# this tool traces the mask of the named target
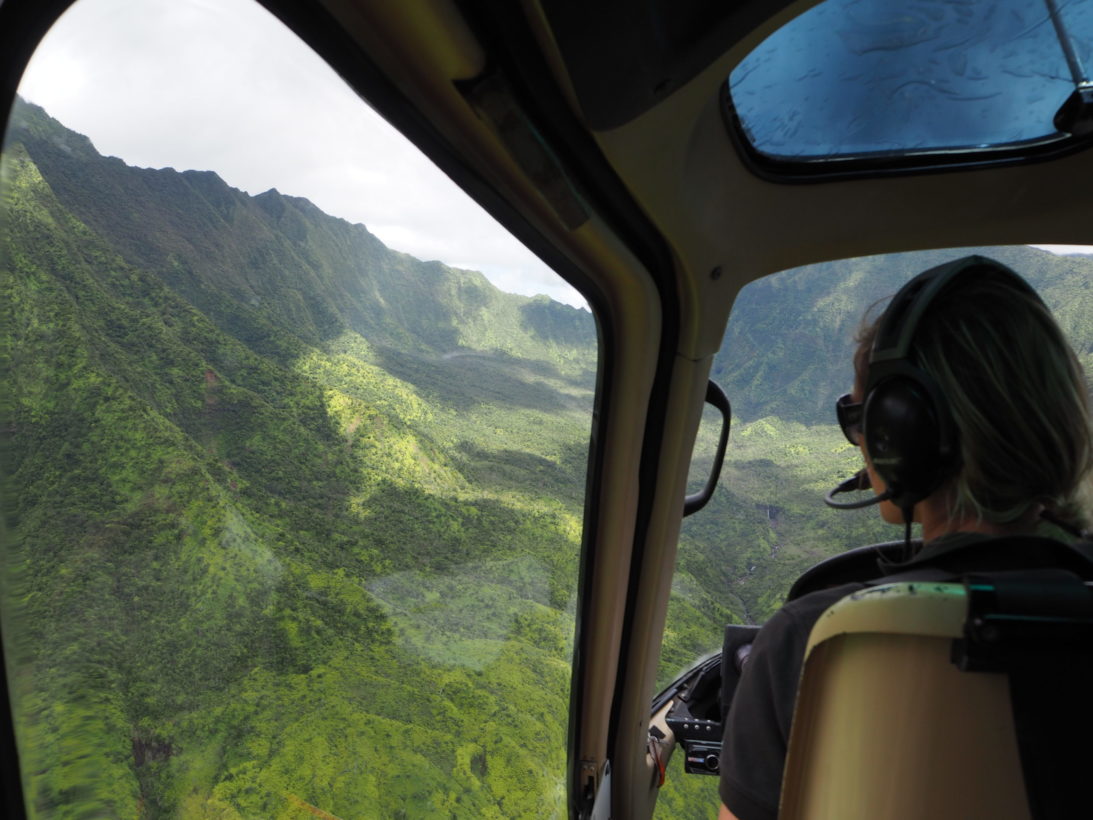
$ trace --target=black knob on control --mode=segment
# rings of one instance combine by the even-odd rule
[[[715,773],[719,771],[719,755],[712,753],[706,756],[704,760],[704,764],[709,771]]]

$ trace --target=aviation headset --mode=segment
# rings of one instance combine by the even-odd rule
[[[1037,293],[1014,271],[991,259],[974,254],[930,269],[909,280],[895,295],[880,320],[870,356],[863,400],[862,435],[873,466],[889,487],[885,495],[902,510],[908,522],[913,505],[929,495],[960,467],[959,435],[946,398],[933,379],[916,364],[913,347],[915,333],[934,301],[958,279],[971,275],[1003,279],[1010,286],[1041,301]]]

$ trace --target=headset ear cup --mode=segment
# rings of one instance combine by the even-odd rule
[[[863,436],[873,467],[894,493],[893,501],[899,506],[911,505],[924,498],[939,485],[946,472],[942,453],[948,449],[943,446],[941,429],[933,399],[922,385],[909,378],[898,376],[886,380],[874,388],[866,398],[863,415]]]

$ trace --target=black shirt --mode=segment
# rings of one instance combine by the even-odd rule
[[[786,604],[759,631],[738,686],[725,724],[720,769],[720,798],[740,820],[776,820],[783,772],[795,700],[808,638],[815,622],[826,609],[847,595],[864,587],[860,582],[811,593]]]

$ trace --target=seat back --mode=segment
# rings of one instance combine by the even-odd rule
[[[810,635],[791,732],[779,816],[782,820],[818,819],[901,818],[1026,820],[1030,817],[1006,674],[962,672],[951,661],[953,642],[963,637],[968,602],[963,584],[893,583],[862,590],[838,602],[821,616]]]

